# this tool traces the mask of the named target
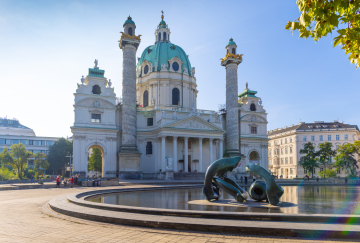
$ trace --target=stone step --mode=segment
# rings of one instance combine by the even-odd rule
[[[174,179],[177,180],[204,180],[205,176],[205,173],[197,172],[190,172],[186,173],[183,172],[179,173],[174,173]]]

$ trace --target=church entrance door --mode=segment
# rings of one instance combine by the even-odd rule
[[[191,172],[191,166],[192,162],[191,159],[191,155],[188,155],[188,172]]]

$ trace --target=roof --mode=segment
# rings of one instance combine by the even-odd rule
[[[151,62],[153,67],[153,71],[159,71],[161,70],[161,65],[163,64],[168,65],[168,61],[174,57],[177,57],[183,62],[181,70],[185,70],[182,68],[186,67],[188,71],[188,75],[192,76],[191,75],[191,64],[187,55],[184,50],[180,47],[170,42],[158,42],[154,45],[148,46],[143,52],[139,61],[138,62],[137,67],[141,67],[142,63],[146,60],[149,62]],[[158,65],[156,70],[155,69],[155,62]]]
[[[127,24],[131,24],[135,25],[135,24],[131,17],[129,16],[125,22],[124,23],[123,27]]]
[[[167,28],[167,25],[165,21],[163,20],[162,19],[158,26],[158,29],[163,28]]]
[[[268,132],[269,136],[286,132],[294,130],[298,131],[302,130],[321,131],[319,130],[335,129],[356,128],[354,129],[359,130],[359,128],[355,125],[351,125],[338,122],[323,122],[305,123],[303,122],[293,126],[274,130]]]
[[[235,42],[234,42],[232,38],[230,38],[229,42],[226,47],[230,45],[234,45],[237,46]]]
[[[35,134],[33,130],[21,124],[20,123],[18,120],[14,119],[0,118],[0,135],[13,135],[20,136],[35,136]]]
[[[246,90],[237,96],[240,98],[245,96],[246,97],[257,97],[254,95],[258,92],[256,91],[250,90],[248,89],[244,89]]]

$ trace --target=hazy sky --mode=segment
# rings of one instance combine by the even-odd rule
[[[32,1],[0,0],[0,66],[1,74],[0,117],[17,118],[24,125],[33,129],[38,136],[55,136],[62,137],[71,136],[70,128],[74,121],[74,93],[82,75],[86,75],[88,68],[93,67],[95,58],[99,60],[99,67],[105,70],[105,76],[111,79],[117,96],[121,97],[122,52],[117,45],[124,21],[130,14],[136,24],[136,34],[142,34],[142,40],[137,53],[138,58],[146,47],[154,43],[154,32],[161,19],[161,10],[165,11],[165,19],[171,31],[171,43],[181,46],[189,56],[191,64],[195,68],[198,87],[198,109],[217,110],[219,104],[225,104],[225,68],[220,65],[220,58],[225,57],[225,47],[231,36],[237,44],[239,53],[244,54],[243,60],[238,69],[239,93],[245,88],[245,83],[249,82],[249,88],[257,91],[268,114],[268,130],[291,125],[299,122],[328,121],[339,120],[349,124],[360,125],[359,91],[360,71],[350,64],[340,47],[333,48],[332,36],[322,39],[317,44],[311,40],[300,39],[298,33],[285,30],[286,22],[299,18],[299,12],[295,1],[284,0],[270,1],[131,1],[66,1],[44,0]]]

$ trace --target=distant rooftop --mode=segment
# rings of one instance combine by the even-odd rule
[[[25,136],[36,136],[33,130],[21,124],[20,123],[17,119],[13,118],[14,119],[0,118],[0,135],[6,135]]]
[[[268,135],[273,135],[282,133],[295,130],[297,131],[302,130],[318,130],[323,129],[321,130],[330,129],[335,129],[354,128],[359,131],[359,129],[356,125],[352,125],[346,124],[336,121],[332,122],[316,121],[314,123],[310,123],[300,122],[299,124],[288,127],[281,128],[268,131]]]

